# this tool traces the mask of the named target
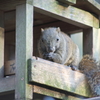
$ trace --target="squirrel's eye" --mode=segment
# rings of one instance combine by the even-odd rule
[[[59,41],[59,39],[56,40]]]

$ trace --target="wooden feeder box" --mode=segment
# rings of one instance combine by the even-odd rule
[[[99,96],[95,98],[90,98],[92,97],[90,88],[86,78],[83,74],[78,71],[73,71],[70,67],[66,66],[56,63],[48,61],[38,57],[37,44],[41,34],[41,28],[50,27],[60,27],[63,32],[68,33],[69,37],[72,34],[80,32],[84,33],[83,34],[83,44],[81,45],[83,48],[83,55],[89,53],[87,54],[92,54],[97,60],[100,59],[100,47],[99,43],[100,35],[100,23],[99,19],[100,13],[100,5],[98,1],[99,0],[0,0],[0,100],[42,100],[46,96],[50,96],[54,98],[56,99],[54,100],[100,100]]]

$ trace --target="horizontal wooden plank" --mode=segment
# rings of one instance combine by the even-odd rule
[[[72,24],[83,28],[86,27],[92,27],[99,28],[99,20],[91,14],[90,13],[79,9],[71,6],[67,7],[63,6],[58,3],[58,1],[54,0],[48,0],[48,2],[45,1],[47,0],[34,0],[34,3],[30,2],[34,5],[35,9],[35,11],[39,12],[44,14],[55,18],[61,20]],[[9,9],[12,10],[16,8],[16,6],[27,2],[29,3],[28,0],[27,1],[23,0],[18,1],[14,0],[9,0],[9,2],[5,0],[2,0],[2,2],[0,2],[0,8],[1,10],[5,10]],[[80,18],[79,16],[80,14]]]
[[[42,33],[40,32],[41,30],[41,26],[42,28],[47,27],[55,27],[53,26],[57,27],[60,27],[62,31],[66,32],[70,32],[75,31],[81,29],[81,28],[71,24],[57,20],[51,17],[47,16],[44,15],[36,12],[34,12],[34,30],[35,32],[38,27],[38,32],[38,33]],[[15,32],[12,30],[15,30],[15,9],[14,11],[6,12],[5,15],[5,29],[7,34],[6,35],[7,39],[6,37],[7,41],[8,39],[7,43],[13,39],[14,42],[15,33],[14,35]],[[9,39],[8,36],[8,35],[10,35]],[[35,33],[33,34],[37,34],[37,32]],[[11,31],[13,32],[8,32]]]
[[[79,9],[71,6],[65,7],[59,4],[58,3],[56,0],[48,0],[48,2],[45,1],[47,0],[41,0],[41,3],[40,0],[34,0],[34,4],[35,10],[36,11],[41,13],[55,18],[61,20],[65,22],[67,22],[74,25],[84,28],[91,27],[99,28],[99,20],[91,14],[90,13]]]
[[[97,12],[98,10],[99,13],[97,14],[100,14],[100,4],[95,0],[88,0],[84,1],[87,2],[88,6],[90,4],[92,9],[96,10],[94,11]]]
[[[52,97],[63,100],[82,100],[83,97],[84,99],[84,97],[73,95],[67,93],[63,93],[55,91],[45,88],[39,86],[33,85],[33,92],[35,93],[44,95]]]
[[[62,99],[65,97],[65,94],[55,91],[50,90],[39,86],[33,85],[33,92],[36,93],[44,95],[53,97],[57,98]]]
[[[57,0],[68,5],[71,5],[76,4],[76,0]]]
[[[48,61],[38,58],[33,57],[33,58],[30,59],[29,64],[29,82],[32,83],[36,83],[47,86],[52,87],[55,89],[58,89],[62,91],[66,91],[80,95],[87,97],[89,97],[91,94],[88,83],[87,82],[84,75],[81,73],[76,71],[72,71],[70,68],[70,67],[55,63]]]
[[[88,11],[97,16],[100,15],[100,3],[96,2],[99,1],[100,2],[99,0],[77,0],[77,2],[74,6],[84,10],[87,11]]]
[[[6,77],[1,79],[0,82],[0,94],[7,92],[14,91],[15,89],[15,76],[14,75],[12,76],[8,76]]]

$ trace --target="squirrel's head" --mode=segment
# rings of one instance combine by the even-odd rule
[[[61,39],[60,41],[60,35],[59,35],[61,32],[59,27],[57,28],[51,27],[49,28],[41,29],[42,37],[41,36],[41,41],[46,48],[46,51],[49,52],[56,52],[56,51],[59,47]]]

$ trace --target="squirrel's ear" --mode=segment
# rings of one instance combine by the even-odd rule
[[[60,28],[58,26],[57,31],[60,32]]]
[[[45,29],[41,28],[41,32],[45,31],[43,30]]]

